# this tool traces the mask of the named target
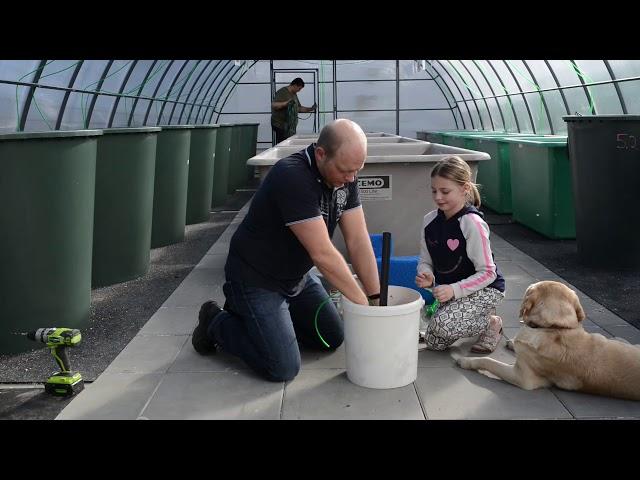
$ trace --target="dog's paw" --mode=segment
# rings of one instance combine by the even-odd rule
[[[514,340],[512,339],[508,339],[506,343],[506,348],[512,351],[515,351],[514,346]]]
[[[472,358],[465,357],[461,357],[456,359],[456,364],[460,367],[464,369],[468,369],[470,370],[474,369],[473,367],[474,359]]]

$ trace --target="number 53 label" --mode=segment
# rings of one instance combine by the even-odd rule
[[[617,149],[633,150],[637,150],[637,140],[636,136],[628,134],[622,133],[616,134],[617,144]]]

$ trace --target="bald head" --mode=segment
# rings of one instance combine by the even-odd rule
[[[356,123],[348,119],[337,119],[326,125],[321,131],[317,141],[317,145],[323,148],[329,157],[333,157],[342,147],[354,148],[363,151],[366,158],[367,138],[360,126]]]
[[[359,125],[349,119],[338,119],[326,125],[320,133],[316,147],[316,157],[319,170],[326,183],[334,187],[339,187],[349,182],[353,182],[358,171],[362,169],[367,155],[367,138]]]

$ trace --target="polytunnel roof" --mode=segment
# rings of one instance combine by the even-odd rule
[[[270,100],[276,91],[296,76],[302,76],[310,87],[299,94],[303,105],[319,104],[319,112],[301,120],[302,130],[316,131],[332,118],[347,117],[360,122],[365,129],[414,136],[416,130],[429,129],[485,130],[550,134],[566,134],[566,124],[562,117],[567,115],[624,114],[640,113],[640,97],[637,93],[640,79],[640,61],[634,60],[302,60],[184,60],[167,59],[145,60],[49,60],[0,60],[0,130],[4,132],[62,130],[253,121],[261,123],[263,132],[259,143],[269,143]]]

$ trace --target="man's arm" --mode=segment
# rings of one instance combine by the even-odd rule
[[[380,294],[380,285],[377,264],[367,229],[363,210],[361,206],[344,211],[339,222],[340,227],[344,237],[349,256],[355,272],[365,288],[367,295]]]
[[[288,92],[286,88],[283,88],[277,91],[274,99],[271,104],[272,108],[275,110],[279,110],[287,108],[288,102],[295,101],[295,97],[291,96]]]
[[[273,109],[278,110],[286,108],[289,102],[293,100],[286,100],[284,101],[273,101],[271,104]]]
[[[304,113],[315,112],[317,106],[315,102],[312,107],[307,107],[300,105],[299,108],[299,112]]]
[[[331,242],[326,226],[322,218],[314,219],[291,225],[291,230],[308,252],[314,263],[329,283],[336,288],[351,301],[357,304],[368,305],[368,299],[353,277],[344,258]]]

